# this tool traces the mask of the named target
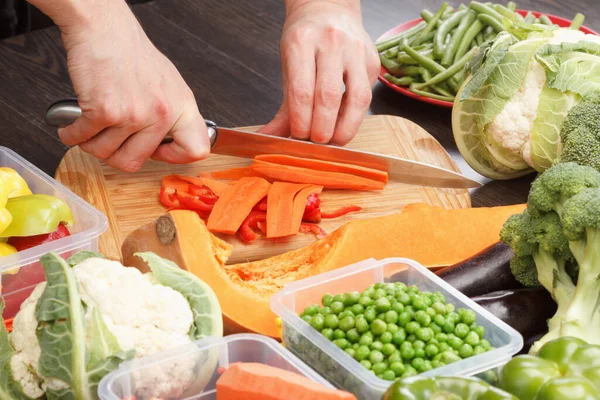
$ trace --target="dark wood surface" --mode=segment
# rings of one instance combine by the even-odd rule
[[[279,36],[284,18],[283,0],[156,0],[146,4],[134,6],[134,10],[152,41],[172,60],[196,95],[203,116],[223,126],[238,126],[267,123],[279,107],[282,95],[280,80]],[[73,94],[68,76],[64,51],[55,27],[0,41],[0,145],[10,148],[52,176],[66,149],[57,138],[55,130],[44,125],[43,113],[52,101]],[[369,114],[394,114],[410,119],[424,127],[447,149],[467,175],[472,175],[457,152],[453,141],[450,123],[450,110],[408,99],[377,82]],[[444,0],[363,0],[362,5],[365,28],[374,39],[390,28],[404,21],[418,17],[422,8],[437,9]],[[538,10],[570,19],[578,11],[586,15],[586,26],[600,32],[600,10],[596,0],[518,0],[518,8]],[[525,202],[531,176],[507,182],[498,181],[489,183],[471,194],[474,207]],[[456,5],[461,2],[452,0],[449,4]]]

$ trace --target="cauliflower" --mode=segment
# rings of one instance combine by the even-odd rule
[[[195,315],[186,297],[175,288],[159,283],[152,274],[143,274],[135,268],[126,268],[118,262],[95,257],[90,257],[77,264],[71,269],[81,303],[85,310],[82,320],[85,331],[85,340],[89,349],[98,338],[96,329],[105,330],[100,339],[104,357],[115,357],[126,354],[139,358],[191,343],[190,333],[195,323]],[[23,303],[13,322],[13,330],[8,340],[14,350],[9,363],[13,378],[27,397],[34,399],[42,398],[47,391],[72,390],[67,382],[54,378],[45,377],[40,368],[40,361],[43,350],[43,339],[38,339],[40,323],[37,319],[36,308],[46,292],[47,284],[43,282],[35,287],[31,294]],[[132,374],[137,396],[167,398],[180,396],[195,381],[196,367],[201,357],[197,355],[182,357],[159,364],[136,370]],[[95,388],[98,382],[89,376],[89,388]],[[216,324],[216,335],[222,334],[222,326]],[[179,275],[188,273],[177,268]],[[100,323],[93,319],[99,315]]]

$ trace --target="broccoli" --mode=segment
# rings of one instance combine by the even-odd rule
[[[511,262],[511,271],[517,280],[527,287],[542,286],[552,295],[558,306],[557,312],[548,323],[549,332],[529,350],[535,354],[547,341],[564,336],[574,336],[595,344],[600,344],[600,258],[600,173],[593,168],[572,163],[562,163],[555,165],[539,176],[532,185],[528,201],[528,208],[523,213],[509,217],[501,232],[501,240],[511,247],[515,254]]]
[[[600,96],[594,96],[583,100],[582,102],[572,108],[563,122],[561,128],[560,136],[563,148],[560,154],[560,162],[575,162],[581,165],[586,165],[594,168],[600,171],[600,120],[597,115],[600,115]]]

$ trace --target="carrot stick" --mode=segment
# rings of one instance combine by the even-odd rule
[[[251,177],[257,175],[248,167],[239,167],[235,168],[231,168],[225,170],[213,171],[206,173],[200,174],[200,178],[221,179],[232,179],[236,180],[245,177]]]
[[[365,178],[343,173],[313,170],[311,169],[268,163],[261,161],[257,161],[249,167],[253,170],[276,181],[280,181],[298,183],[305,183],[322,186],[327,189],[343,189],[363,191],[380,190],[384,189],[384,183],[377,181]]]
[[[215,194],[215,195],[219,196],[223,195],[225,191],[230,189],[231,186],[227,183],[207,178],[201,178],[205,185],[211,189]]]
[[[253,158],[256,160],[271,163],[323,171],[344,173],[362,177],[385,183],[388,181],[388,175],[386,172],[375,169],[349,164],[336,162],[326,161],[282,155],[260,155]]]
[[[254,206],[266,196],[271,185],[265,179],[254,177],[244,177],[239,180],[237,184],[223,194],[214,205],[213,209],[208,219],[207,227],[212,232],[218,232],[232,235],[236,233]]]
[[[280,182],[274,182],[269,190],[267,197],[267,238],[272,238],[290,236],[297,234],[298,230],[294,230],[294,201],[297,194],[303,189],[311,185]]]

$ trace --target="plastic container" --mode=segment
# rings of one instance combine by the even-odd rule
[[[328,388],[334,387],[273,339],[255,334],[237,334],[221,338],[206,338],[190,344],[178,347],[170,351],[122,363],[119,368],[103,378],[99,384],[98,393],[101,400],[115,400],[130,399],[133,395],[138,400],[146,400],[153,395],[162,395],[170,400],[187,399],[196,399],[207,400],[216,399],[216,381],[219,376],[217,369],[238,362],[252,362],[264,364],[300,374]],[[194,376],[199,380],[182,393],[175,387],[168,397],[161,393],[149,393],[145,391],[148,386],[155,390],[160,387],[161,381],[155,381],[153,385],[146,386],[147,377],[173,376],[174,380]],[[175,369],[185,365],[185,369]]]
[[[457,308],[472,309],[476,314],[476,322],[485,327],[486,337],[495,349],[421,374],[425,376],[453,375],[470,376],[484,372],[504,363],[523,347],[523,338],[518,332],[479,306],[426,268],[411,260],[400,258],[391,258],[378,261],[371,259],[343,268],[285,285],[282,291],[272,297],[271,309],[282,318],[282,338],[286,347],[336,387],[354,393],[359,400],[379,400],[392,382],[378,378],[350,356],[327,339],[298,316],[307,305],[320,304],[321,298],[325,293],[339,294],[351,291],[362,291],[372,284],[382,282],[402,282],[408,285],[416,285],[420,291],[440,292]]]
[[[81,250],[98,251],[98,238],[107,228],[108,224],[107,219],[103,214],[55,180],[8,148],[0,147],[0,167],[8,167],[17,171],[26,181],[34,194],[46,194],[56,196],[68,204],[72,212],[75,224],[69,228],[71,235],[67,237],[0,258],[0,281],[3,286],[2,296],[7,304],[3,315],[5,319],[12,318],[19,308],[21,303],[29,296],[35,285],[45,280],[43,268],[38,262],[41,256],[52,251],[66,258],[71,254]]]

